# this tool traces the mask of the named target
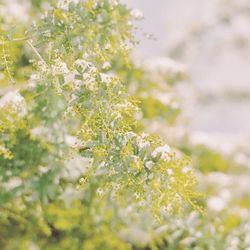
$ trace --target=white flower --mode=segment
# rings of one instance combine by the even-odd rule
[[[39,126],[37,127],[36,127],[31,130],[31,134],[33,137],[37,137],[47,135],[47,136],[51,133],[49,129],[43,126]]]
[[[15,21],[16,22],[20,23],[23,22],[27,22],[29,18],[28,14],[30,7],[30,3],[26,1],[14,0],[6,0],[4,1],[0,1],[0,17],[4,19],[7,22],[13,22],[14,19]],[[2,3],[2,2],[4,2],[3,6]]]
[[[111,64],[109,62],[105,62],[102,66],[102,69],[107,70],[105,69],[110,69],[111,68]]]
[[[79,154],[76,154],[72,156],[72,158],[65,161],[65,167],[60,175],[64,178],[70,181],[75,181],[81,177],[81,176],[92,163],[92,161],[91,160],[78,155]]]
[[[138,147],[141,149],[146,148],[144,147],[149,147],[150,146],[150,142],[143,139],[144,138],[146,137],[141,137],[143,136],[139,137],[137,141],[138,143]]]
[[[122,118],[121,114],[118,113],[114,119],[111,124],[111,126],[113,129],[119,120],[120,119]]]
[[[208,208],[215,211],[219,211],[223,210],[226,206],[226,203],[222,198],[214,196],[212,197],[211,197],[207,200],[207,204]]]
[[[25,100],[20,94],[18,91],[11,91],[4,95],[0,100],[0,108],[3,108],[10,107],[17,115],[21,117],[25,116],[27,112],[27,108]]]
[[[113,183],[112,186],[114,190],[119,190],[121,188],[121,184],[117,183]]]
[[[44,61],[40,61],[37,63],[40,71],[44,73],[46,73],[48,70],[48,68],[45,62]]]
[[[49,167],[47,166],[39,166],[38,169],[39,173],[43,174],[48,172],[49,171]]]
[[[127,101],[124,101],[124,103],[117,104],[117,108],[120,110],[125,110],[131,108],[133,106],[131,102]]]
[[[21,185],[22,184],[22,180],[18,177],[12,177],[8,182],[4,184],[5,187],[7,191],[9,191]]]
[[[137,200],[141,197],[140,196],[136,191],[134,194],[135,199]]]
[[[80,67],[81,69],[81,71],[82,73],[86,71],[87,68],[89,71],[89,73],[96,73],[97,70],[95,66],[91,63],[82,59],[77,59],[74,64],[75,64],[76,67]]]
[[[69,70],[66,63],[61,61],[58,58],[55,62],[55,64],[51,67],[52,73],[56,75],[59,74],[67,74],[71,72]]]
[[[102,196],[104,193],[103,189],[99,187],[96,191],[96,193],[100,196]]]
[[[132,132],[129,132],[125,133],[123,137],[122,136],[122,141],[123,145],[126,145],[129,140],[134,137],[136,137],[136,134],[135,133],[131,131]]]
[[[150,169],[149,170],[154,166],[154,162],[152,161],[147,161],[145,164],[146,168]]]
[[[39,80],[40,79],[40,75],[38,74],[33,74],[30,76],[30,80]]]
[[[87,66],[89,63],[86,61],[82,59],[78,59],[75,61],[75,65],[77,65],[83,67]]]
[[[136,133],[135,133],[131,131],[126,133],[125,132],[124,138],[126,142],[132,138],[136,136]]]
[[[232,196],[231,192],[227,189],[222,189],[219,193],[219,197],[225,201],[226,202],[230,201],[232,197]]]
[[[4,147],[6,146],[0,145],[0,156],[3,155],[1,156],[5,159],[12,159],[13,157],[12,152],[8,149]],[[0,178],[0,183],[1,181],[1,176]]]
[[[132,244],[136,245],[145,246],[150,242],[152,241],[152,235],[144,230],[139,228],[139,227],[132,226],[129,228],[123,229],[123,230],[119,232],[119,236],[124,240],[129,242]]]
[[[149,134],[144,132],[141,134],[142,139],[143,138],[145,138],[149,136]]]
[[[150,146],[150,142],[146,141],[140,141],[138,145],[140,149],[141,148],[142,150],[142,148],[149,147]]]
[[[107,84],[111,82],[112,78],[112,76],[108,74],[100,73],[101,79],[102,82]]]
[[[143,18],[143,15],[141,11],[137,9],[132,9],[131,12],[132,17],[133,17],[138,20]]]
[[[145,201],[141,201],[137,204],[141,207],[143,207],[147,204],[146,203]]]
[[[189,166],[186,166],[182,168],[182,172],[185,173],[187,173],[191,171],[193,169]]]
[[[169,175],[173,175],[173,170],[171,169],[167,169],[167,174]]]
[[[73,187],[72,186],[68,186],[61,195],[60,197],[64,202],[66,206],[66,207],[70,207],[72,203],[75,199],[79,199],[81,195],[82,194]]]
[[[157,157],[158,154],[161,154],[162,159],[168,160],[170,159],[169,156],[172,152],[171,148],[166,144],[165,145],[157,148],[152,152],[152,156],[155,157]]]
[[[109,3],[115,6],[119,5],[118,4],[118,1],[116,0],[112,0],[108,1],[111,2]]]
[[[164,153],[164,152],[171,153],[172,151],[170,147],[166,144],[165,145],[157,148],[155,150],[153,153],[153,154]]]
[[[59,0],[57,4],[57,7],[64,10],[68,10],[69,6],[70,3],[72,2],[76,4],[79,3],[79,0]]]
[[[175,182],[175,178],[174,177],[170,177],[169,182],[171,183]]]
[[[67,135],[66,134],[65,139],[66,144],[70,146],[70,147],[74,147],[79,144],[79,139],[77,139],[77,137],[69,135]]]
[[[78,73],[76,71],[72,72],[74,73],[70,72],[64,76],[65,83],[73,82],[75,78],[75,75]]]

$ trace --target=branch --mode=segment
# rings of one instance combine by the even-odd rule
[[[45,63],[46,66],[49,66],[47,64],[40,54],[37,50],[33,45],[31,42],[31,40],[27,40],[27,42],[28,44],[37,56],[43,63]]]

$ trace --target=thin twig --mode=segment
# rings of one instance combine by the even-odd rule
[[[19,38],[16,38],[11,40],[11,42],[15,42],[26,41],[32,39],[29,37],[23,37]]]
[[[14,82],[14,79],[12,77],[8,63],[7,56],[6,58],[5,44],[6,44],[4,40],[2,43],[2,45],[3,57],[4,61],[7,74],[8,75],[11,82]]]
[[[17,42],[27,41],[28,40],[32,38],[29,37],[23,37],[19,38],[15,38],[11,40],[7,40],[8,43]],[[0,45],[4,45],[6,42],[7,41],[0,41]]]
[[[30,40],[27,40],[27,42],[37,56],[47,67],[47,64],[40,54],[37,50],[33,45]]]

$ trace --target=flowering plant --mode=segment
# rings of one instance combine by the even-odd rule
[[[188,204],[195,206],[196,193],[193,189],[196,183],[188,158],[175,149],[169,147],[159,136],[144,133],[141,121],[137,118],[140,113],[147,119],[155,117],[148,102],[156,102],[152,97],[143,96],[139,83],[144,82],[147,87],[153,86],[146,69],[131,62],[130,51],[135,44],[133,19],[142,17],[115,0],[82,0],[77,1],[60,1],[43,6],[41,1],[31,1],[27,8],[27,20],[23,20],[14,30],[12,25],[18,20],[2,18],[0,22],[1,89],[0,110],[0,223],[0,244],[5,249],[128,249],[150,246],[156,248],[160,237],[159,228],[166,223],[167,216],[180,212]],[[165,111],[168,105],[158,101],[157,105]],[[43,8],[47,9],[41,17],[40,13]],[[138,78],[135,73],[139,71],[142,75]],[[29,26],[29,20],[35,20],[33,24]],[[133,84],[137,87],[130,91]]]

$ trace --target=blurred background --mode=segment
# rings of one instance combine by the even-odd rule
[[[250,44],[250,0],[156,0],[152,1],[138,0],[122,0],[130,6],[141,11],[144,16],[143,20],[137,23],[141,32],[137,39],[142,41],[137,48],[135,55],[150,61],[154,64],[164,63],[185,71],[186,77],[173,86],[181,109],[181,125],[175,124],[175,129],[157,124],[155,126],[155,131],[162,133],[168,141],[173,140],[181,150],[192,157],[193,164],[199,177],[200,188],[206,197],[205,207],[213,224],[223,225],[228,233],[226,241],[230,249],[250,249],[250,216],[249,212],[250,204],[249,182],[250,178]],[[223,218],[221,222],[216,222],[215,216]],[[243,246],[239,239],[243,235]]]
[[[138,38],[142,41],[136,51],[144,58],[149,58],[153,61],[163,57],[169,57],[183,64],[187,67],[188,80],[181,87],[183,95],[181,99],[186,101],[184,105],[188,120],[188,128],[194,135],[196,140],[204,140],[217,146],[222,143],[225,150],[243,143],[248,144],[250,137],[250,30],[250,0],[244,0],[174,0],[156,0],[152,1],[136,0],[123,0],[129,6],[141,10],[145,18],[137,24],[143,31],[151,35],[151,40],[141,34]]]

